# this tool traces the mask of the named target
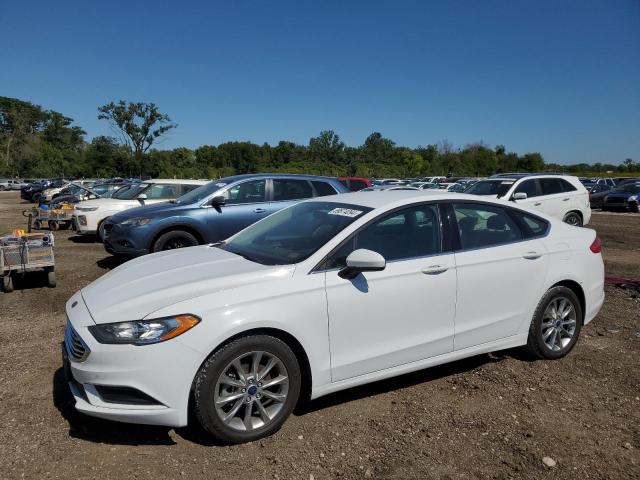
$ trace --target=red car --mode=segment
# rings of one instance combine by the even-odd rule
[[[372,186],[372,184],[370,180],[366,178],[348,177],[339,177],[338,180],[344,185],[352,192],[358,191]]]

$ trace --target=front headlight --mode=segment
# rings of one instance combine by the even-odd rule
[[[628,201],[634,202],[638,200],[638,195],[631,195],[628,199]]]
[[[192,328],[200,322],[200,318],[196,316],[188,314],[150,320],[144,320],[113,323],[92,326],[88,327],[93,336],[99,343],[108,344],[125,344],[142,345],[158,343],[175,337],[183,333]]]
[[[148,224],[150,222],[150,218],[138,217],[137,218],[133,218],[125,220],[119,223],[122,225],[129,226],[140,226]]]
[[[76,207],[75,209],[79,211],[85,212],[89,212],[98,210],[99,207],[97,206],[93,206],[95,207]]]

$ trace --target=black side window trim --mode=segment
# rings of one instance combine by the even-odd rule
[[[428,257],[440,255],[452,252],[451,245],[451,239],[449,238],[450,228],[448,225],[449,219],[445,222],[443,215],[443,207],[447,203],[442,201],[428,201],[424,202],[419,202],[401,206],[387,211],[384,213],[373,218],[360,227],[355,231],[350,234],[348,238],[342,241],[320,260],[307,274],[335,270],[332,268],[323,268],[323,266],[331,256],[349,242],[353,242],[359,233],[364,229],[384,217],[408,208],[413,208],[424,205],[434,205],[438,206],[438,210],[440,233],[440,251],[423,257]],[[393,260],[393,262],[405,260],[410,258],[404,259]],[[445,246],[450,249],[445,251]],[[422,257],[414,257],[417,258],[424,258]]]

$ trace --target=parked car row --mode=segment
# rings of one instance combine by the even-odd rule
[[[592,208],[600,208],[604,210],[618,210],[629,211],[638,213],[639,209],[640,179],[628,179],[612,187],[608,184],[598,183],[592,185],[588,187],[590,200]]]

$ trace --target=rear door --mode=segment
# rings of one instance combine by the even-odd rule
[[[269,213],[273,213],[296,203],[302,200],[314,197],[314,190],[310,181],[305,179],[283,178],[273,178],[271,181],[271,200],[268,207]]]
[[[571,209],[570,200],[571,202],[571,195],[566,192],[560,179],[556,178],[541,178],[539,180],[542,196],[544,200],[544,206],[543,211],[548,214],[556,218],[563,219],[565,214]]]
[[[521,325],[541,298],[544,280],[548,263],[548,255],[540,238],[529,238],[527,227],[510,213],[510,208],[471,202],[454,202],[452,206],[459,240],[455,254],[458,284],[455,326],[455,349],[459,350],[515,335]]]

